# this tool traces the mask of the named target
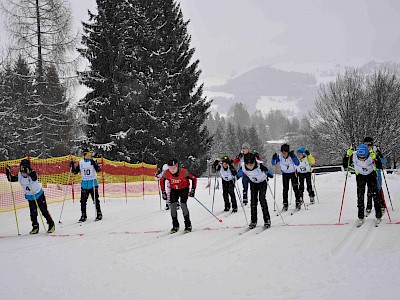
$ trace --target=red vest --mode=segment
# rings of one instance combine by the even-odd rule
[[[183,168],[180,168],[178,176],[173,176],[172,173],[168,170],[166,170],[165,175],[166,181],[167,179],[170,183],[170,188],[176,190],[178,190],[190,187],[190,184],[188,176],[189,174],[187,170]]]

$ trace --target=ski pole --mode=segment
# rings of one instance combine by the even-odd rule
[[[33,196],[37,209],[39,215],[44,229],[46,234],[46,237],[48,233],[47,232],[43,219],[42,213],[37,201],[36,196],[32,188],[30,176],[28,174],[27,179],[28,177],[29,187],[31,192]]]
[[[340,212],[338,223],[339,225],[340,223],[342,212],[344,200],[346,187],[347,183],[348,173],[350,165],[350,157],[348,157],[348,165],[347,165],[345,181],[344,186],[342,197]],[[350,146],[350,151],[352,148],[352,146]]]
[[[215,196],[216,184],[218,171],[217,170],[215,174],[214,187],[213,195],[212,208],[212,213],[213,211]]]
[[[394,211],[392,202],[390,194],[388,187],[387,180],[386,182],[386,177],[383,169],[382,168],[382,172],[384,179],[388,194],[390,202],[392,209],[392,211]]]
[[[376,180],[377,184],[377,188],[380,190],[378,190],[383,201],[388,215],[389,220],[391,223],[391,219],[387,204],[383,193],[383,190],[380,177],[379,176],[378,170],[376,169],[375,171],[377,176]]]
[[[67,193],[70,180],[72,171],[72,168],[70,168],[70,170],[67,182],[66,190],[65,190],[63,202],[58,223],[62,224],[61,220],[61,218],[63,211],[64,205],[66,198]]]
[[[160,210],[162,210],[161,199],[161,193],[160,180],[158,180],[158,188],[159,196]]]
[[[222,219],[220,219],[214,214],[206,207],[195,197],[192,197],[202,206],[214,217],[220,222],[222,222]]]
[[[275,201],[276,189],[276,163],[274,166],[274,192],[273,197]],[[276,203],[274,200],[274,211],[276,211]]]
[[[10,177],[8,177],[8,178],[10,185],[12,197],[14,211],[16,223],[18,235],[20,235],[18,220],[17,214],[16,212],[16,208],[14,195],[13,190],[11,179],[11,173],[10,169],[8,169],[10,173]],[[9,166],[6,166],[6,168],[9,168]]]
[[[316,171],[316,163],[317,159],[315,157],[315,161],[313,171],[314,174],[313,179],[313,184],[315,193],[318,203],[320,203],[316,187],[316,174],[315,169]]]
[[[240,202],[242,209],[243,210],[247,225],[249,225],[249,224],[246,213],[244,207],[240,193],[235,183],[235,189],[238,196],[238,198]]]
[[[286,224],[281,213],[277,204],[274,196],[273,195],[274,207],[276,206],[277,208],[278,213],[281,218],[283,223],[286,225]],[[267,180],[267,185],[272,195],[272,190]]]

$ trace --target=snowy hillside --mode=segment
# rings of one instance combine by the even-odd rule
[[[341,221],[342,225],[337,225],[345,177],[345,172],[317,176],[318,203],[292,215],[288,212],[283,214],[286,226],[275,212],[271,193],[266,194],[272,220],[272,227],[260,233],[261,227],[240,235],[247,226],[242,208],[237,214],[221,213],[223,207],[222,190],[216,190],[214,212],[224,221],[220,223],[192,198],[188,201],[194,232],[187,234],[182,234],[183,218],[179,210],[181,231],[173,236],[167,233],[171,227],[171,219],[168,211],[160,210],[159,196],[130,199],[107,199],[102,206],[104,217],[102,221],[94,222],[94,207],[88,207],[89,221],[83,224],[77,223],[80,215],[79,201],[65,203],[61,224],[57,224],[55,235],[46,236],[41,225],[41,232],[36,236],[27,235],[31,228],[28,209],[18,211],[21,236],[17,237],[14,212],[0,214],[0,238],[2,280],[0,281],[1,299],[226,299],[398,299],[400,290],[399,265],[400,253],[399,224],[389,224],[387,213],[378,228],[374,227],[372,213],[362,227],[354,228],[357,217],[355,175],[349,176]],[[390,174],[386,176],[395,211],[389,210],[393,223],[400,221],[399,204],[399,175]],[[207,179],[200,179],[195,197],[211,209],[213,191],[206,188]],[[281,176],[276,177],[277,204],[281,207],[282,195]],[[61,203],[48,206],[55,221],[59,220],[61,207]],[[245,212],[250,219],[250,210],[247,205]],[[259,207],[259,226],[261,226],[261,208]],[[274,181],[270,181],[272,191]]]

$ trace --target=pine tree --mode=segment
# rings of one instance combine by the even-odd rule
[[[6,65],[3,71],[0,72],[0,130],[2,133],[0,136],[0,160],[7,160],[12,159],[15,148],[15,142],[19,136],[14,135],[17,125],[17,121],[16,117],[17,105],[13,100],[12,95],[12,70],[10,65]]]
[[[91,62],[91,70],[82,74],[82,82],[93,90],[81,103],[88,115],[88,136],[93,143],[102,149],[103,154],[114,159],[122,158],[127,160],[162,164],[169,159],[176,158],[185,166],[198,173],[206,167],[206,160],[211,140],[205,122],[210,104],[202,95],[202,85],[198,86],[199,70],[197,70],[199,61],[191,62],[194,50],[190,48],[190,37],[187,33],[187,24],[184,20],[179,6],[173,0],[165,1],[158,0],[148,1],[142,0],[130,1],[129,5],[124,1],[102,1],[98,0],[98,15],[90,15],[90,23],[84,23],[83,44],[87,47],[81,50],[81,54]]]

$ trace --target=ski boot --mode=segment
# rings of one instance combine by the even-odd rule
[[[32,235],[33,234],[37,234],[39,231],[39,226],[38,224],[34,224],[32,230],[28,233]]]
[[[170,205],[166,204],[165,210],[169,210],[169,206]]]
[[[282,210],[282,212],[286,212],[288,209],[288,205],[286,204],[284,204]]]
[[[316,204],[315,203],[314,197],[310,197],[310,205]]]
[[[229,210],[230,209],[226,207],[224,210],[224,212],[228,212]]]
[[[95,221],[103,220],[102,219],[102,215],[101,211],[98,211],[97,213],[97,217],[96,215]]]
[[[356,226],[356,227],[360,227],[365,221],[364,219],[358,219]]]
[[[55,230],[55,223],[52,221],[49,225],[47,233],[53,233]]]
[[[86,213],[82,212],[81,218],[80,218],[78,222],[85,222],[87,220],[87,216]]]
[[[192,230],[192,226],[187,226],[189,227],[185,227],[184,232],[185,234],[191,232]]]
[[[256,226],[256,222],[251,222],[249,225],[249,229],[254,229]]]
[[[238,212],[238,209],[237,208],[233,208],[232,211],[232,213],[234,213]]]
[[[170,231],[170,234],[173,234],[179,231],[179,226],[177,227],[174,226]]]
[[[269,228],[271,227],[271,221],[269,220],[264,223],[264,228],[268,229]]]

